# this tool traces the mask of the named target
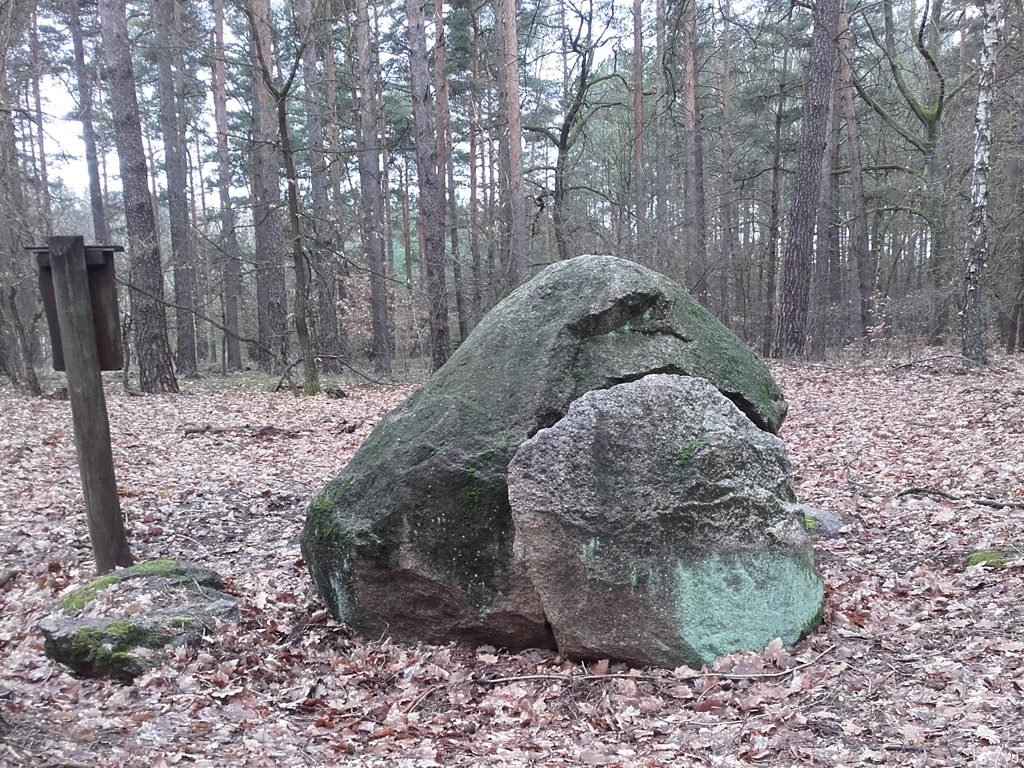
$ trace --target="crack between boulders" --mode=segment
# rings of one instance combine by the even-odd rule
[[[739,393],[727,391],[719,389],[719,392],[728,399],[757,427],[761,430],[770,434],[775,434],[759,415],[753,405],[746,401]]]
[[[589,392],[604,391],[620,384],[636,382],[653,375],[675,375],[693,378],[704,378],[686,371],[678,366],[670,364],[622,376],[608,377],[603,385],[587,391]],[[774,434],[757,412],[754,406],[748,402],[738,393],[720,389],[716,386],[716,390],[733,403],[757,428],[770,434]],[[573,402],[584,396],[586,392],[565,405],[564,409],[549,412],[539,419],[535,427],[528,431],[524,440],[532,439],[540,430],[549,428],[565,417]],[[714,382],[704,379],[714,386]]]
[[[634,292],[618,298],[610,306],[586,316],[567,326],[568,330],[581,338],[591,338],[606,335],[620,329],[655,308],[660,302],[661,296],[657,293]]]

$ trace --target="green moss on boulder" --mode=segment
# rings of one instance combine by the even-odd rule
[[[62,598],[59,605],[60,609],[68,613],[80,612],[101,593],[112,586],[130,580],[157,577],[183,583],[193,583],[218,589],[223,585],[220,576],[211,570],[180,561],[167,559],[157,559],[139,563],[96,578],[85,585],[75,589]]]
[[[108,574],[104,576],[98,577],[84,586],[76,589],[62,598],[60,608],[67,612],[74,612],[82,609],[95,598],[98,594],[119,581],[116,577]]]

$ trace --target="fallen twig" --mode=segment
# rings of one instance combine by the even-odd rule
[[[894,495],[894,499],[909,495],[929,495],[938,496],[953,501],[961,501],[994,508],[1009,508],[1024,509],[1024,502],[992,499],[983,497],[961,496],[937,489],[926,487],[912,487],[898,492]]]
[[[936,495],[951,500],[958,501],[962,498],[939,489],[924,487],[912,487],[900,491],[895,494],[895,498],[911,495]]]
[[[283,384],[286,379],[288,380],[290,390],[296,390],[299,388],[291,377],[291,370],[304,361],[303,358],[298,358],[293,362],[287,365],[286,365],[280,378],[272,391],[277,392],[284,390]]]
[[[384,387],[393,387],[394,385],[375,379],[364,373],[349,363],[342,357],[334,355],[316,355],[316,359],[331,359],[336,361],[346,368],[347,368],[355,374],[372,384]]]
[[[816,663],[823,657],[837,647],[833,644],[809,660],[788,669],[774,672],[744,674],[740,673],[731,673],[708,672],[679,676],[668,674],[644,674],[616,673],[573,675],[555,674],[539,674],[497,678],[484,678],[467,681],[475,684],[490,685],[512,682],[544,680],[566,682],[583,680],[622,679],[650,681],[669,679],[673,681],[686,681],[712,677],[728,680],[779,679]]]
[[[963,362],[967,362],[965,358],[959,354],[944,354],[931,357],[914,360],[905,363],[892,365],[890,369],[894,371],[913,366],[946,359],[952,359],[959,360]]]
[[[449,686],[449,683],[440,683],[430,687],[416,698],[411,703],[405,710],[405,714],[408,715],[415,711],[423,701],[435,692]]]
[[[248,424],[241,427],[214,427],[210,425],[193,427],[186,427],[183,431],[184,436],[190,436],[200,434],[221,434],[236,431],[240,429],[249,429]]]
[[[203,434],[247,433],[252,437],[269,437],[274,436],[297,437],[299,433],[293,430],[283,430],[273,425],[253,426],[247,424],[234,427],[215,427],[211,425],[192,426],[184,428],[183,433],[186,437]]]
[[[732,674],[722,674],[717,676],[727,679],[734,680],[763,679],[775,679],[786,676],[817,663],[822,658],[830,652],[836,649],[836,645],[832,644],[811,659],[788,669],[770,673]]]
[[[337,361],[338,363],[366,381],[377,386],[386,387],[392,387],[396,385],[384,382],[374,378],[364,373],[349,363],[342,356],[330,355],[315,355],[315,360],[318,361],[328,359]],[[276,392],[284,390],[284,383],[286,379],[288,381],[290,390],[296,390],[300,387],[295,383],[291,377],[291,370],[303,362],[303,358],[300,358],[287,365],[282,375],[272,391]]]

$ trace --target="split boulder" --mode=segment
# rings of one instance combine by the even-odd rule
[[[421,389],[383,419],[343,471],[309,504],[302,539],[303,553],[315,583],[333,615],[363,634],[442,643],[454,640],[510,647],[557,646],[544,604],[521,552],[528,544],[519,533],[509,500],[508,466],[522,445],[540,432],[559,423],[581,396],[661,373],[703,379],[758,433],[777,433],[787,406],[766,367],[748,348],[674,282],[635,263],[611,257],[587,256],[551,265],[489,312],[447,363]]]

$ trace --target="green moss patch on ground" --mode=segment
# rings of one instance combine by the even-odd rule
[[[993,568],[1002,568],[1007,562],[1024,557],[1024,553],[1019,549],[1012,547],[1008,548],[976,551],[967,558],[967,565],[972,566],[983,565]]]

